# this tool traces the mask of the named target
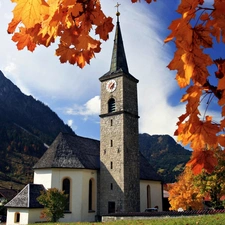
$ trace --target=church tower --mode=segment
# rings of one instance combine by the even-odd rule
[[[122,37],[119,20],[119,13],[117,10],[117,21],[110,70],[106,74],[99,78],[101,85],[101,103],[100,126],[100,191],[99,199],[100,203],[100,215],[117,212],[136,212],[140,211],[140,171],[138,135],[138,118],[137,86],[138,80],[129,73],[127,62],[124,49]]]

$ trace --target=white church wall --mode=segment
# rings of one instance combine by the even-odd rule
[[[8,208],[7,211],[7,220],[6,224],[9,225],[16,225],[20,224],[21,225],[25,225],[29,223],[32,223],[45,221],[45,219],[42,219],[40,218],[41,212],[43,209],[36,209],[18,208]],[[19,219],[17,222],[17,214],[19,214]]]
[[[93,211],[89,212],[88,209],[89,184],[89,180],[92,179],[95,181],[94,184],[97,185],[97,173],[95,170],[79,169],[53,169],[52,172],[52,187],[58,188],[58,189],[62,190],[62,185],[63,179],[68,178],[70,181],[70,211],[69,213],[65,213],[64,218],[60,219],[61,222],[66,222],[87,221],[93,221],[95,220],[96,210],[94,213]],[[94,199],[97,199],[97,187],[95,187],[95,190]],[[97,209],[97,202],[95,208]]]
[[[35,209],[29,209],[29,219],[28,217],[29,223],[33,223],[46,221],[46,219],[40,218],[41,212],[43,209],[44,208],[39,208]]]
[[[6,225],[12,225],[17,224],[17,225],[19,224],[24,225],[29,223],[28,218],[29,218],[28,211],[29,213],[29,209],[17,208],[8,208],[7,211],[7,218]],[[16,214],[19,214],[19,221],[17,221],[16,216]]]
[[[140,211],[143,212],[144,212],[147,207],[147,187],[149,184],[150,188],[150,206],[148,207],[153,207],[158,206],[158,210],[161,211],[162,211],[162,185],[160,181],[153,181],[145,180],[141,180],[140,183]]]
[[[34,176],[33,183],[36,184],[43,184],[43,185],[46,189],[51,188],[52,178],[52,170],[50,169],[39,169],[34,171]]]

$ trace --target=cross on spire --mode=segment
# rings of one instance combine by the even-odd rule
[[[116,6],[114,7],[117,7],[117,13],[116,14],[117,18],[117,22],[119,22],[119,15],[120,17],[119,6],[122,5],[117,2]]]

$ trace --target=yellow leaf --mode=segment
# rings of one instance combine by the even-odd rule
[[[44,15],[46,15],[48,12],[48,4],[43,0],[16,0],[17,4],[13,11],[14,17],[16,21],[22,21],[22,23],[27,27],[25,28],[30,28],[34,26],[37,22],[38,23],[42,22]]]

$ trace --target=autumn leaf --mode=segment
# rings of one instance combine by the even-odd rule
[[[98,34],[99,34],[100,38],[106,41],[108,38],[108,33],[112,31],[113,27],[112,20],[113,19],[109,17],[104,23],[96,28],[95,33]]]
[[[13,37],[12,38],[13,41],[18,42],[17,44],[17,48],[20,50],[24,48],[25,47],[27,47],[29,51],[34,51],[34,50],[36,46],[36,45],[33,41],[31,36],[27,33],[26,32],[27,30],[26,29],[21,27],[19,33],[15,33]]]
[[[14,0],[17,4],[13,11],[14,17],[16,21],[20,21],[24,24],[26,28],[30,28],[34,26],[36,23],[40,23],[43,19],[43,16],[47,14],[48,12],[48,4],[43,0]],[[11,30],[11,26],[7,29]]]
[[[201,173],[203,169],[207,172],[211,174],[217,164],[217,159],[214,154],[214,151],[210,150],[203,150],[201,151],[197,151],[193,152],[191,160],[185,165],[190,166],[194,174],[196,175]]]

